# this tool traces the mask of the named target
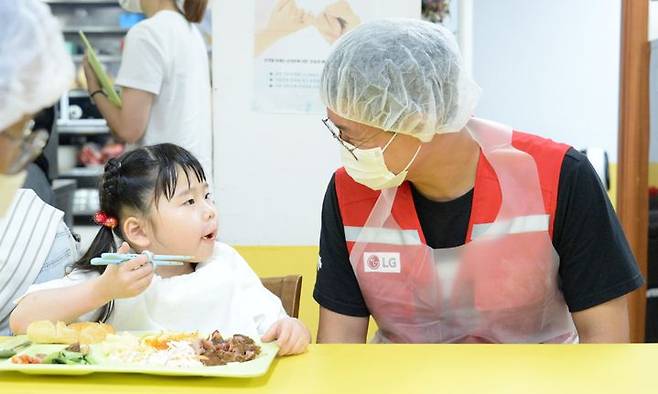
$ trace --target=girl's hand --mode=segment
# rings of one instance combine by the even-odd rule
[[[276,321],[264,335],[261,339],[264,343],[276,340],[279,347],[278,355],[282,356],[303,353],[309,344],[311,339],[310,332],[298,319],[287,317]]]
[[[147,289],[151,282],[154,274],[153,266],[147,260],[147,256],[140,256],[136,258],[120,264],[111,264],[107,266],[104,272],[99,278],[97,283],[99,293],[104,295],[108,301],[114,299],[135,297]],[[118,250],[118,253],[126,253],[130,250],[128,245],[125,241]]]
[[[87,89],[89,93],[91,93],[100,89],[100,83],[88,60],[86,52],[83,58],[83,67],[87,83]]]

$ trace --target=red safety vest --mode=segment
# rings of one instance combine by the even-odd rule
[[[390,233],[396,240],[389,242],[384,238],[373,241],[378,245],[375,250],[383,253],[404,250],[406,262],[399,272],[401,276],[387,276],[368,280],[368,286],[376,292],[381,288],[378,281],[386,280],[386,289],[396,294],[389,301],[376,303],[377,313],[393,316],[396,321],[404,321],[408,315],[410,321],[419,313],[428,316],[427,304],[414,293],[413,287],[434,286],[435,276],[434,267],[421,261],[428,258],[425,238],[415,208],[409,183],[405,182],[398,189],[390,212],[399,229]],[[496,264],[482,264],[482,255],[478,255],[479,246],[469,251],[471,258],[463,262],[456,282],[473,287],[473,298],[468,301],[481,315],[479,319],[485,327],[505,327],[505,313],[495,313],[499,310],[522,310],[530,305],[542,302],[542,297],[553,291],[544,287],[538,282],[534,287],[533,281],[543,281],[544,275],[551,275],[550,267],[523,263],[513,267]],[[511,138],[513,147],[530,155],[536,164],[544,210],[527,212],[522,209],[519,222],[511,225],[510,229],[518,230],[519,235],[500,240],[509,248],[517,242],[527,240],[532,246],[537,239],[533,234],[533,223],[542,222],[546,232],[546,220],[548,215],[548,233],[552,236],[560,173],[564,156],[569,147],[540,137],[514,131]],[[352,252],[357,236],[366,224],[381,193],[357,183],[342,168],[335,172],[336,192],[346,236],[348,251]],[[477,168],[471,213],[465,243],[471,242],[475,234],[485,232],[489,224],[495,221],[501,206],[501,190],[497,175],[486,157],[481,153]],[[510,334],[506,333],[499,338],[487,330],[475,326],[465,336],[465,341],[469,341],[468,337],[478,338],[478,330],[483,334],[479,337],[494,341],[506,341]],[[530,333],[536,329],[541,313],[535,308],[529,320],[535,319],[520,329],[518,341],[524,341],[524,333]],[[496,279],[506,275],[505,271],[512,272],[514,278],[502,288]],[[561,295],[551,303],[551,307],[566,311]],[[390,331],[389,339],[396,341],[406,340]],[[454,302],[461,304],[465,301],[456,297]],[[368,304],[369,295],[365,291],[364,298]],[[484,255],[495,260],[496,256]],[[359,274],[364,268],[356,273],[360,283]],[[552,341],[552,337],[540,340]],[[364,266],[368,264],[362,256]]]

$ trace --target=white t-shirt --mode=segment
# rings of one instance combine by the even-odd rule
[[[212,180],[212,149],[211,94],[209,61],[205,43],[197,27],[188,21],[178,12],[164,10],[130,28],[125,40],[121,65],[116,81],[117,85],[147,91],[155,95],[149,121],[142,141],[143,145],[149,145],[168,142],[179,145],[190,151],[201,163],[209,181]]]
[[[212,258],[207,262],[199,264],[193,273],[166,278],[155,276],[150,286],[137,297],[115,300],[114,308],[107,321],[117,330],[164,330],[187,331],[197,330],[204,333],[209,333],[217,329],[223,334],[241,333],[256,338],[264,334],[274,322],[287,316],[279,298],[266,289],[244,259],[232,247],[217,241]],[[98,273],[94,271],[75,271],[63,278],[30,286],[25,295],[16,301],[17,304],[26,295],[37,291],[72,286],[97,277]],[[100,309],[91,312],[80,317],[78,321],[93,321],[99,319]]]

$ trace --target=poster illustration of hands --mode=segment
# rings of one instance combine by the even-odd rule
[[[319,94],[319,83],[324,63],[333,45],[340,37],[364,22],[387,12],[381,7],[389,7],[400,10],[400,3],[411,3],[404,0],[393,0],[385,2],[374,2],[370,0],[255,0],[254,65],[254,94],[253,109],[259,112],[282,113],[323,113],[325,109],[321,102]]]

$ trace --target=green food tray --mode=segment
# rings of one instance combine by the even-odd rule
[[[219,366],[189,367],[169,367],[134,365],[129,364],[105,363],[99,358],[98,364],[90,365],[36,364],[14,364],[8,359],[0,360],[0,372],[9,371],[40,375],[83,375],[95,373],[130,373],[173,376],[194,376],[217,377],[248,378],[262,376],[268,371],[278,351],[278,347],[274,341],[270,343],[259,343],[262,352],[253,360],[240,363],[231,363]],[[40,353],[48,354],[62,350],[68,345],[54,344],[34,344],[19,352],[18,355],[24,354],[35,355]],[[91,356],[94,357],[94,345],[91,345]]]

